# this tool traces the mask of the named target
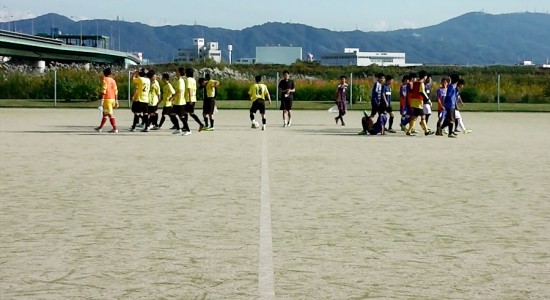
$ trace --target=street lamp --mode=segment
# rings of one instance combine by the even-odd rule
[[[30,19],[31,19],[31,35],[34,35],[34,18],[31,18],[31,14],[30,12],[27,12],[27,14],[29,18]]]
[[[76,21],[77,19],[77,17],[76,16],[72,16],[69,18],[74,19],[75,22],[78,22],[80,25],[80,37],[79,46],[82,46],[83,45],[82,34],[83,36],[82,31],[82,21]]]

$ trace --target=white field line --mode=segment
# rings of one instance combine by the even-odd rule
[[[263,132],[262,154],[261,173],[261,192],[260,229],[259,254],[259,284],[260,300],[275,299],[274,278],[273,253],[272,246],[272,230],[271,213],[270,190],[270,185],[268,159],[267,134]]]

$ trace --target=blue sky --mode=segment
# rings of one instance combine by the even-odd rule
[[[550,0],[487,0],[435,1],[408,1],[396,0],[389,2],[382,0],[315,1],[279,0],[275,1],[249,0],[206,0],[202,1],[176,0],[145,1],[139,0],[0,0],[0,22],[39,16],[51,12],[67,16],[75,20],[92,19],[106,19],[115,20],[119,17],[126,21],[143,23],[155,26],[167,25],[194,24],[232,29],[241,29],[269,22],[288,22],[305,24],[310,26],[338,31],[360,30],[365,31],[384,31],[405,28],[418,28],[437,24],[468,12],[479,11],[494,14],[518,12],[550,12]]]

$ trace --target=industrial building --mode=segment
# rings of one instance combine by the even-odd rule
[[[405,53],[377,52],[360,52],[359,48],[345,48],[343,53],[333,53],[321,55],[320,62],[321,65],[332,66],[367,66],[375,64],[381,66],[407,66],[405,58]]]
[[[179,49],[176,57],[173,61],[180,63],[188,63],[202,60],[207,59],[213,59],[216,63],[220,63],[222,54],[219,48],[218,42],[211,42],[205,43],[205,38],[193,38],[193,48],[185,49]]]
[[[298,60],[302,60],[302,47],[284,46],[260,46],[256,48],[256,54],[255,63],[260,64],[275,64],[290,65],[294,63]]]

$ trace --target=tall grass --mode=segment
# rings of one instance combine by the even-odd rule
[[[500,101],[504,103],[550,103],[550,73],[501,74]],[[54,99],[54,76],[53,72],[43,74],[31,73],[12,72],[10,73],[0,73],[0,99]],[[69,70],[59,70],[57,74],[57,99],[88,101],[98,99],[102,73],[95,71]],[[497,76],[493,74],[470,72],[462,76],[466,81],[466,86],[462,92],[463,101],[473,103],[496,103],[497,91]],[[305,101],[334,101],[336,87],[339,83],[338,76],[328,79],[320,79],[302,76],[295,80],[296,88],[295,99]],[[230,79],[220,79],[222,83],[218,90],[218,98],[228,100],[248,100],[248,90],[253,81]],[[374,78],[372,75],[360,74],[354,76],[352,101],[356,102],[360,100],[369,101]],[[126,99],[128,88],[128,71],[120,71],[113,75],[118,84],[120,99]],[[400,71],[392,74],[395,79],[392,86],[394,99],[397,99],[401,78],[404,73],[404,69],[392,68],[385,71]],[[273,78],[267,78],[265,82],[274,98],[276,93],[277,84]],[[433,77],[434,83],[433,87],[434,95],[439,85],[439,81],[445,75],[437,75]],[[130,91],[134,88],[131,84]]]

